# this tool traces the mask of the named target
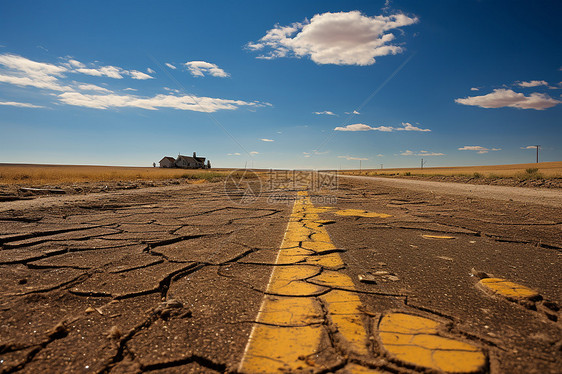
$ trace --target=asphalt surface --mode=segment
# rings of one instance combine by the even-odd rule
[[[460,372],[503,373],[561,373],[562,361],[562,290],[562,216],[559,206],[491,194],[471,194],[369,180],[341,178],[337,190],[319,190],[297,195],[297,189],[281,191],[291,200],[271,200],[280,193],[264,191],[255,201],[233,202],[221,183],[154,188],[77,196],[44,197],[33,200],[0,203],[0,322],[0,372],[130,373],[273,372],[403,373]],[[497,278],[526,288],[510,287],[510,293],[503,293],[482,282]]]

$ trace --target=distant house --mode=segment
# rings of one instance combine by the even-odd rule
[[[164,157],[159,162],[159,164],[161,168],[171,168],[175,167],[175,159],[172,157],[166,157],[168,156]]]
[[[211,165],[209,159],[205,165],[206,158],[202,157],[198,157],[195,151],[192,157],[188,156],[180,155],[175,159],[171,157],[164,157],[160,162],[160,167],[167,168],[173,168],[196,169],[204,169],[211,168]]]

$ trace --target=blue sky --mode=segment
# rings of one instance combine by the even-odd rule
[[[201,2],[189,1],[0,1],[0,162],[121,165],[149,166],[164,156],[197,152],[218,167],[347,168],[368,167],[417,167],[423,157],[429,166],[479,165],[534,162],[535,152],[527,146],[541,144],[541,161],[562,161],[562,26],[562,4],[558,1],[417,1],[365,1]]]

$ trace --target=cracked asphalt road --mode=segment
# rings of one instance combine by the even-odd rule
[[[296,203],[272,203],[268,191],[250,204],[239,205],[229,200],[221,184],[163,187],[80,196],[38,198],[34,200],[0,203],[0,355],[0,372],[137,373],[276,372],[278,368],[295,372],[382,373],[480,372],[491,373],[559,373],[562,366],[561,302],[562,246],[562,217],[559,208],[523,202],[440,193],[367,181],[341,179],[338,191],[312,191],[297,198],[297,191],[286,192]],[[278,349],[267,358],[278,363],[267,370],[241,364],[248,352],[261,352],[276,344],[286,350],[282,360]],[[281,336],[295,337],[297,327],[314,340],[296,339],[294,344],[283,344]],[[337,203],[327,206],[316,201],[335,196]],[[252,331],[260,326],[269,326],[265,334]]]

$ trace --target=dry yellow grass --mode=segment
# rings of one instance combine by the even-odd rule
[[[482,177],[523,178],[527,177],[533,174],[548,178],[562,178],[562,162],[549,162],[522,164],[483,166],[455,167],[413,168],[374,169],[342,171],[343,174],[366,175],[421,175],[427,176],[430,175],[455,176],[478,176]],[[535,173],[528,173],[527,169],[531,170],[536,168],[539,170]]]
[[[173,169],[142,167],[84,166],[62,165],[39,165],[17,164],[0,164],[0,185],[42,185],[67,184],[89,182],[109,182],[145,180],[159,180],[181,178],[193,180],[214,180],[224,178],[229,174],[231,170],[223,169],[199,170]]]

